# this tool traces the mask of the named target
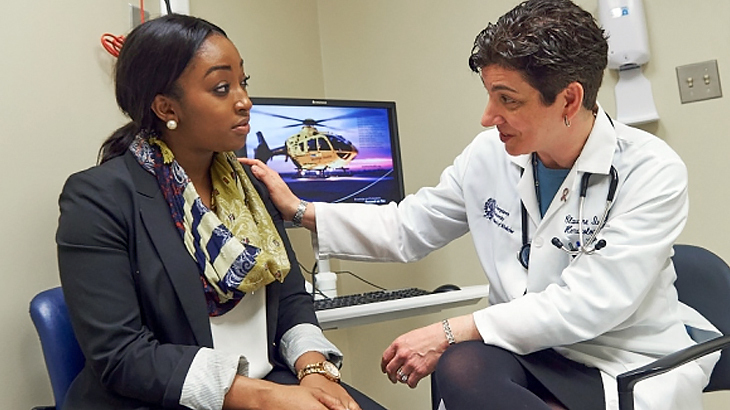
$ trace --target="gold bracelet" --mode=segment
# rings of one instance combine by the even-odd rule
[[[448,344],[451,345],[455,344],[456,342],[449,324],[448,319],[444,319],[442,322],[443,329],[447,340]]]

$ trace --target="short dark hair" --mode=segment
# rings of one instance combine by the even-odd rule
[[[584,88],[583,106],[590,110],[595,106],[597,95],[607,63],[608,48],[607,37],[592,15],[569,0],[529,0],[523,2],[497,20],[495,24],[490,23],[476,38],[469,61],[470,68],[477,73],[484,67],[495,65],[521,72],[528,83],[540,92],[543,104],[550,105],[554,103],[558,93],[572,82],[579,82]]]
[[[203,19],[186,15],[170,14],[146,22],[136,27],[126,38],[120,51],[114,71],[116,99],[119,107],[132,121],[117,130],[104,142],[99,152],[99,162],[102,163],[110,159],[123,154],[128,148],[137,133],[143,130],[154,132],[160,132],[161,122],[151,109],[155,96],[159,94],[180,98],[182,92],[177,85],[178,79],[205,40],[211,35],[227,36],[221,28]]]

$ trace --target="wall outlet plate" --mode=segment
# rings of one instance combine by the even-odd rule
[[[681,101],[683,104],[703,100],[722,97],[722,94],[717,63],[716,59],[709,61],[682,66],[676,68]]]
[[[140,11],[142,10],[137,6],[129,4],[130,10],[130,26],[132,29],[142,23],[141,15]],[[144,15],[144,21],[148,21],[150,18],[150,13],[145,10]]]

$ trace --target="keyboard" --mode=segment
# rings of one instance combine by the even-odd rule
[[[431,294],[432,292],[417,288],[404,288],[406,289],[372,291],[364,293],[338,296],[330,299],[320,299],[314,301],[314,306],[316,311],[330,309],[359,305],[392,300],[402,299],[406,298]]]

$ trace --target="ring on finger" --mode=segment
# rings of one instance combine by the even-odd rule
[[[409,376],[404,374],[401,374],[400,377],[400,381],[404,383],[407,383]]]
[[[400,368],[398,368],[396,374],[397,372],[398,377],[401,379],[405,376],[405,372],[404,374],[403,369],[402,367]]]

